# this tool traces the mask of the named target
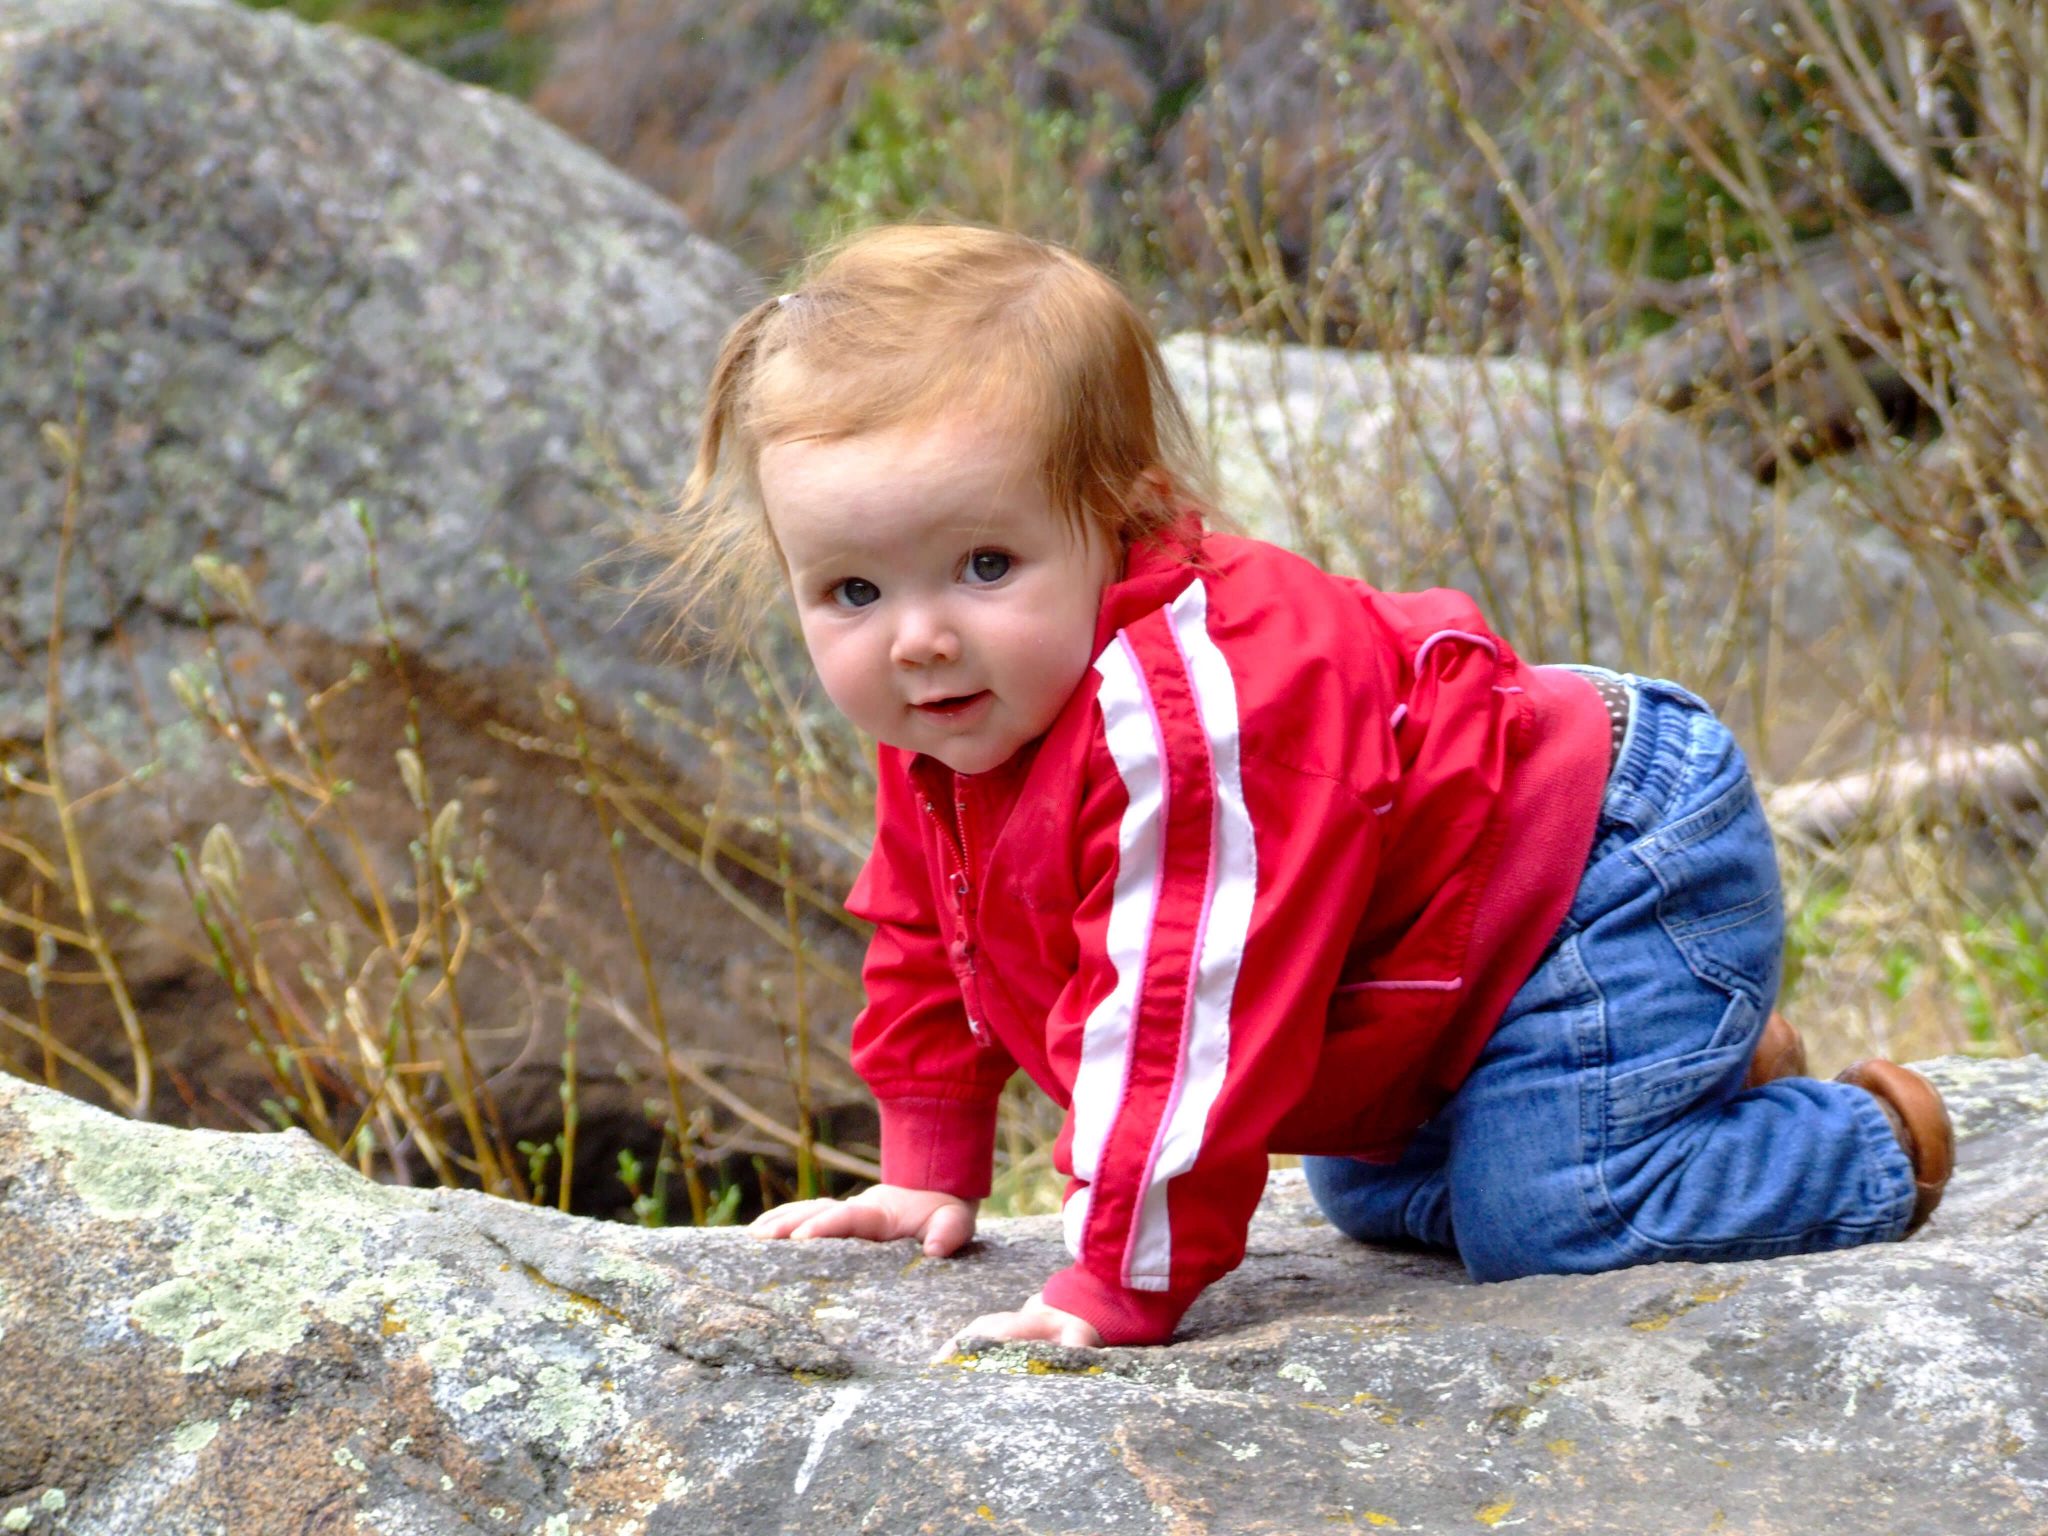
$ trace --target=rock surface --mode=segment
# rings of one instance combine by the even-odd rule
[[[455,86],[367,38],[218,0],[0,0],[0,498],[10,510],[0,578],[0,761],[41,780],[45,666],[65,491],[64,467],[38,434],[85,418],[78,546],[65,587],[64,724],[71,790],[80,796],[153,759],[156,777],[100,799],[79,818],[102,913],[113,912],[119,963],[155,1027],[160,1113],[177,1098],[205,1123],[240,1124],[271,1091],[211,965],[168,852],[224,822],[239,838],[254,917],[269,924],[276,974],[324,965],[327,909],[309,918],[298,875],[315,851],[261,784],[235,783],[233,755],[173,697],[172,672],[218,682],[204,654],[211,622],[254,742],[296,769],[265,695],[288,707],[360,670],[327,707],[331,775],[355,791],[316,819],[332,844],[351,816],[366,852],[339,865],[404,904],[423,826],[394,760],[414,700],[432,806],[463,801],[458,864],[485,850],[497,894],[545,953],[480,942],[463,984],[484,1072],[533,1063],[532,1083],[499,1082],[517,1136],[554,1133],[560,1005],[527,1031],[535,982],[558,984],[566,956],[600,993],[642,994],[590,799],[571,792],[554,659],[501,568],[519,568],[604,752],[694,809],[712,798],[688,739],[630,706],[638,689],[701,719],[701,680],[649,654],[658,615],[595,588],[591,566],[619,548],[636,494],[665,500],[688,467],[703,379],[752,278],[668,204],[505,97]],[[625,857],[656,968],[693,1047],[782,1066],[757,1017],[756,972],[784,962],[689,866],[630,839]],[[112,1012],[100,988],[53,988],[57,1032],[124,1075]],[[648,1056],[593,1025],[584,1040],[591,1118],[644,1116],[611,1067]],[[199,554],[241,565],[267,620],[261,629],[192,578]],[[40,804],[0,788],[0,826],[64,863]],[[0,902],[41,911],[30,865],[0,845]],[[379,588],[404,672],[392,666],[380,633]],[[0,973],[0,1001],[32,1015],[18,982]],[[377,530],[377,586],[360,512]]]
[[[694,234],[679,213],[506,98],[449,83],[370,39],[217,0],[0,0],[0,334],[10,362],[0,386],[0,486],[25,515],[0,581],[0,608],[15,642],[33,651],[48,629],[62,474],[36,441],[41,422],[70,424],[81,390],[88,417],[85,535],[107,590],[79,571],[68,594],[72,621],[90,635],[116,622],[194,626],[199,615],[187,563],[201,551],[250,565],[259,596],[277,617],[353,643],[376,632],[356,503],[373,517],[384,543],[382,586],[401,638],[450,666],[496,667],[539,650],[519,605],[489,579],[497,557],[524,566],[581,679],[628,686],[649,677],[627,636],[603,638],[616,614],[592,608],[577,582],[634,489],[666,497],[688,464],[709,359],[751,281],[735,258]],[[0,680],[0,733],[40,723],[40,680],[32,674]],[[83,708],[100,703],[93,667],[75,681]]]
[[[965,1318],[1020,1299],[1060,1259],[1056,1218],[992,1221],[966,1257],[922,1262],[905,1245],[757,1244],[740,1233],[605,1227],[460,1192],[405,1192],[365,1182],[298,1136],[240,1137],[127,1123],[40,1088],[0,1078],[0,1529],[102,1536],[308,1531],[732,1532],[1221,1532],[1553,1530],[2029,1536],[2048,1527],[2048,1060],[1933,1063],[1960,1121],[1962,1168],[1933,1223],[1911,1243],[1760,1263],[1676,1266],[1474,1287],[1448,1258],[1350,1245],[1315,1217],[1296,1174],[1274,1176],[1243,1267],[1201,1301],[1170,1348],[1088,1352],[1008,1345],[928,1360]]]

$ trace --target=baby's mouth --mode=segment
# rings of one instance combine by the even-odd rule
[[[988,690],[980,690],[972,693],[950,696],[918,702],[913,707],[923,713],[944,717],[957,716],[989,696]]]

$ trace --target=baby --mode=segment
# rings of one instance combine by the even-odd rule
[[[1739,749],[1699,699],[1667,681],[1523,663],[1459,592],[1383,593],[1266,544],[1213,532],[1192,432],[1143,319],[1116,283],[1066,250],[983,228],[919,226],[872,230],[822,255],[795,291],[755,307],[726,338],[710,388],[698,460],[673,535],[669,589],[745,610],[780,572],[826,695],[879,749],[876,841],[847,905],[874,925],[852,1057],[880,1103],[882,1183],[850,1199],[785,1204],[753,1224],[767,1238],[915,1238],[934,1256],[966,1245],[990,1182],[998,1094],[1019,1067],[1068,1112],[1056,1145],[1070,1262],[1017,1310],[976,1319],[966,1333],[1091,1345],[1165,1342],[1196,1295],[1239,1263],[1272,1153],[1302,1153],[1314,1199],[1344,1233],[1452,1248],[1476,1279],[1795,1253],[1900,1238],[1927,1219],[1953,1163],[1948,1116],[1928,1080],[1886,1061],[1863,1062],[1832,1082],[1797,1076],[1798,1039],[1774,1013],[1784,921],[1772,841]]]

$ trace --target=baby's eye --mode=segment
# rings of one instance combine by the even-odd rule
[[[878,587],[868,580],[856,577],[840,581],[831,588],[828,595],[837,606],[856,609],[866,607],[877,601],[880,595]]]
[[[982,583],[992,583],[998,581],[1009,572],[1012,563],[1010,555],[997,551],[983,550],[972,553],[967,563],[967,570],[971,580]]]

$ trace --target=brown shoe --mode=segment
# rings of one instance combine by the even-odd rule
[[[1773,1011],[1754,1050],[1743,1087],[1750,1089],[1780,1078],[1807,1075],[1807,1057],[1802,1037],[1781,1013]]]
[[[1882,1058],[1857,1062],[1837,1075],[1837,1080],[1863,1089],[1874,1096],[1892,1124],[1893,1130],[1913,1169],[1917,1195],[1907,1234],[1917,1231],[1939,1204],[1954,1167],[1953,1125],[1939,1092],[1925,1076]]]

